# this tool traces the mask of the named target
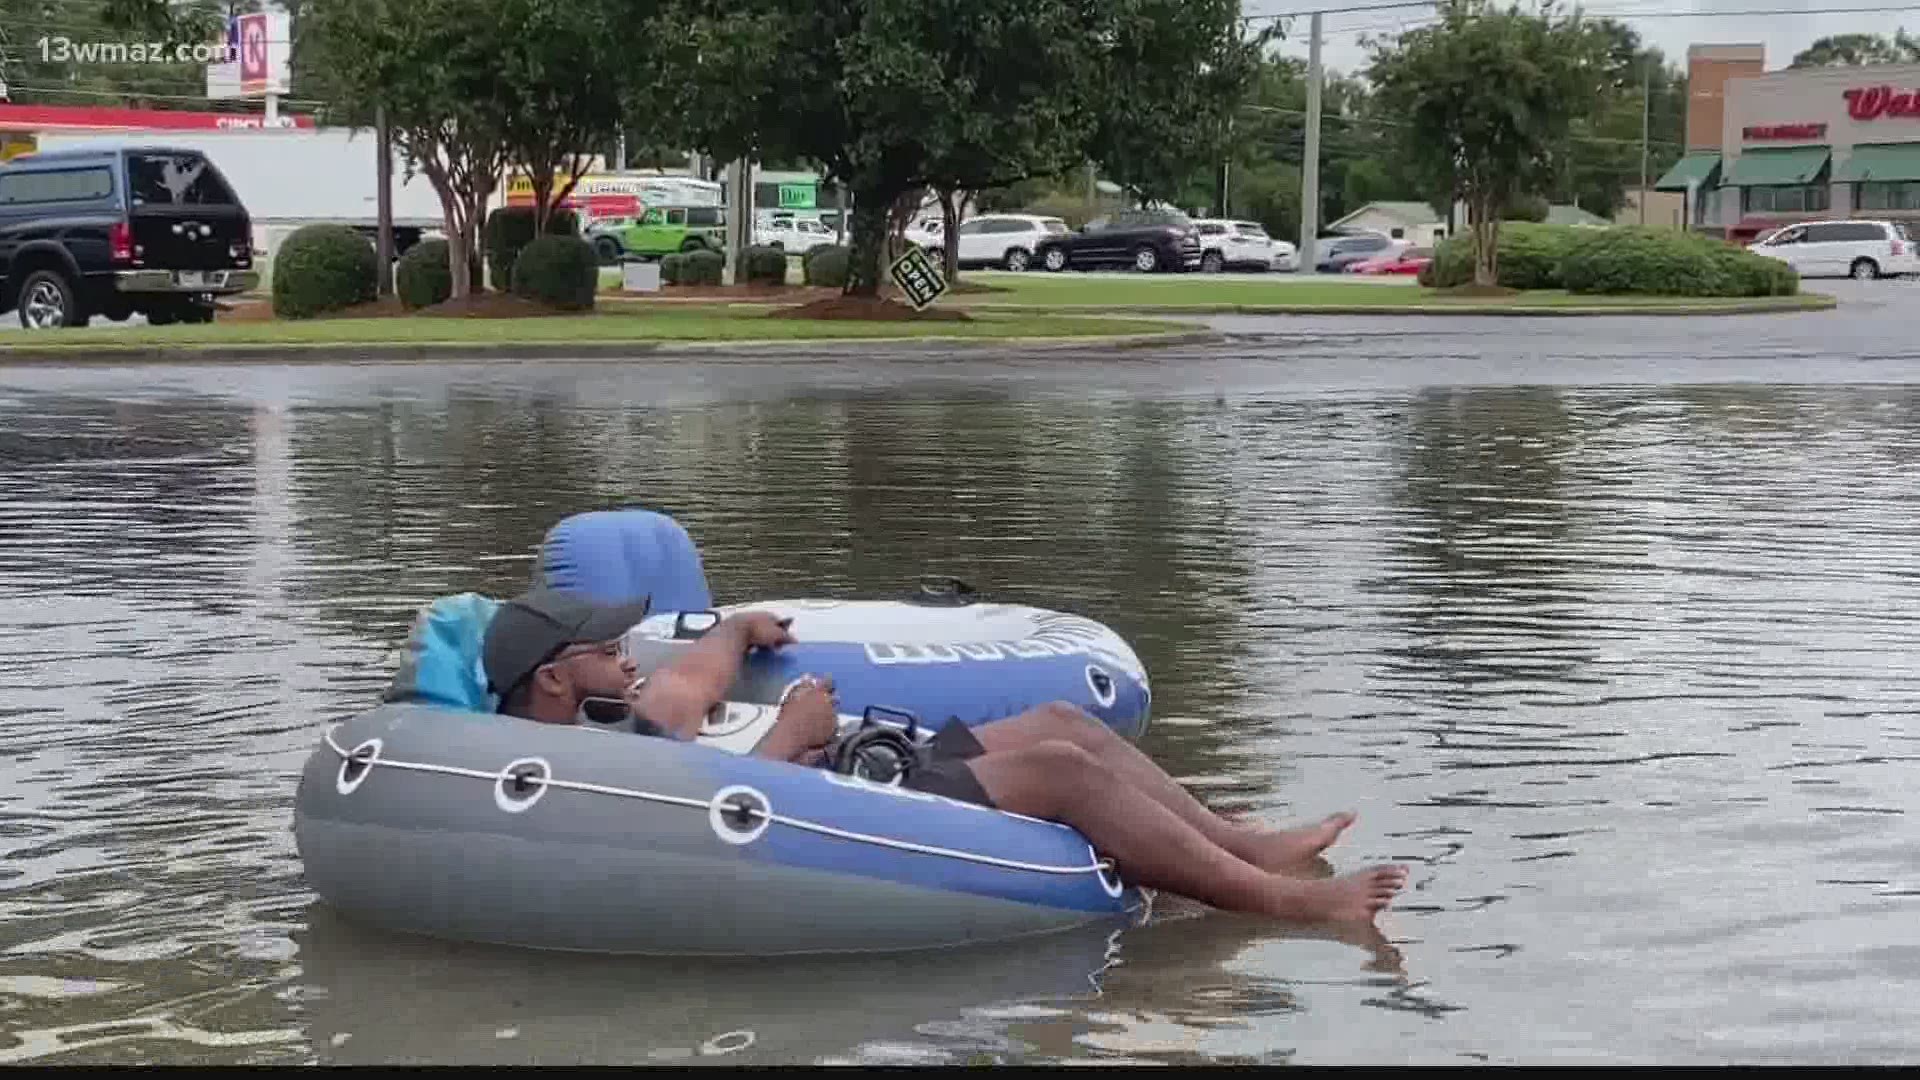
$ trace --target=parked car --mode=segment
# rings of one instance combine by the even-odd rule
[[[944,217],[938,214],[919,217],[904,230],[903,238],[908,242],[929,250],[941,248],[944,228]]]
[[[1324,273],[1338,273],[1354,262],[1396,255],[1412,245],[1408,242],[1378,234],[1356,234],[1332,239],[1322,239],[1316,243],[1316,271]]]
[[[669,254],[699,250],[724,251],[726,242],[726,208],[717,206],[694,206],[660,205],[646,208],[638,219],[631,219],[621,228],[598,233],[592,241],[603,260],[607,259],[610,249],[607,239],[619,248],[610,254],[613,261],[629,257],[653,260]]]
[[[1272,243],[1272,256],[1271,269],[1280,272],[1293,272],[1299,269],[1299,256],[1297,247],[1289,241],[1275,239]]]
[[[1264,271],[1283,268],[1276,265],[1276,250],[1280,243],[1273,240],[1260,223],[1225,219],[1201,219],[1194,222],[1199,232],[1202,251],[1201,270],[1209,273],[1233,270]],[[1290,245],[1285,245],[1287,258],[1285,269],[1293,270],[1296,254]]]
[[[0,166],[0,314],[14,309],[23,328],[84,327],[95,313],[118,321],[140,312],[153,324],[212,321],[214,297],[242,292],[257,285],[250,216],[218,169],[202,153],[163,146],[130,145],[101,149],[73,149],[20,156]]]
[[[1882,220],[1808,221],[1786,226],[1761,241],[1749,245],[1747,250],[1788,263],[1803,277],[1848,276],[1863,280],[1920,273],[1920,255],[1916,255],[1916,242],[1909,224]]]
[[[1413,247],[1395,254],[1349,263],[1345,269],[1345,273],[1372,275],[1416,275],[1432,261],[1433,248]]]
[[[792,254],[804,254],[816,247],[834,244],[836,237],[835,233],[817,221],[807,218],[777,217],[764,222],[756,229],[755,243],[780,248]]]
[[[610,265],[619,262],[624,249],[619,236],[635,224],[637,219],[631,216],[612,216],[592,219],[582,230],[582,238],[588,241],[593,247],[599,262],[603,265]]]
[[[1202,250],[1198,231],[1190,217],[1178,210],[1150,210],[1123,210],[1089,222],[1079,230],[1046,239],[1036,253],[1043,267],[1054,273],[1070,268],[1084,269],[1129,267],[1141,272],[1196,270],[1201,264]]]
[[[968,220],[956,227],[957,261],[961,267],[999,267],[1012,271],[1025,271],[1031,266],[1036,252],[1048,241],[1070,235],[1071,231],[1064,220],[1055,217],[1015,214],[988,214]],[[937,257],[943,254],[943,245],[936,240],[928,250]]]

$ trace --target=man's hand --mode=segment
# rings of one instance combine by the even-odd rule
[[[838,702],[831,677],[805,675],[798,680],[783,699],[774,726],[755,751],[756,756],[804,764],[818,764],[825,759],[817,752],[838,734]]]
[[[729,617],[725,621],[738,627],[748,647],[775,648],[797,641],[788,628],[788,620],[783,620],[766,611],[747,611]]]

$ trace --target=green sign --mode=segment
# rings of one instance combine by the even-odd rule
[[[778,204],[781,209],[813,209],[816,205],[817,184],[798,184],[780,183],[778,187]]]
[[[946,292],[948,287],[939,268],[925,250],[917,246],[911,246],[890,268],[890,276],[916,311],[925,309]]]

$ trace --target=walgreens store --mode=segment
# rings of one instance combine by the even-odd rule
[[[1765,231],[1800,219],[1879,218],[1920,222],[1920,65],[1788,70],[1725,79],[1722,93],[1714,96],[1710,83],[1696,88],[1689,101],[1689,132],[1695,132],[1695,108],[1721,111],[1719,146],[1692,148],[1657,184],[1657,190],[1696,193],[1687,219],[1694,227],[1743,243]]]

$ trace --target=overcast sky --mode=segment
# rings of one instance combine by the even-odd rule
[[[1763,43],[1769,70],[1787,66],[1793,55],[1821,36],[1858,31],[1889,32],[1898,25],[1920,32],[1920,2],[1901,10],[1813,14],[1740,14],[1747,12],[1803,12],[1811,9],[1899,7],[1897,0],[1678,0],[1591,0],[1583,6],[1590,15],[1616,17],[1634,26],[1648,43],[1661,49],[1671,61],[1683,65],[1688,45],[1711,43]],[[1365,65],[1366,53],[1361,44],[1364,34],[1387,35],[1429,21],[1431,8],[1411,7],[1402,10],[1330,13],[1324,17],[1323,63],[1349,73]],[[1385,0],[1242,0],[1246,15],[1260,15],[1310,11],[1316,4],[1328,8],[1373,4]],[[1282,52],[1305,57],[1307,50],[1308,18],[1293,19]],[[1635,14],[1660,17],[1635,18]]]

